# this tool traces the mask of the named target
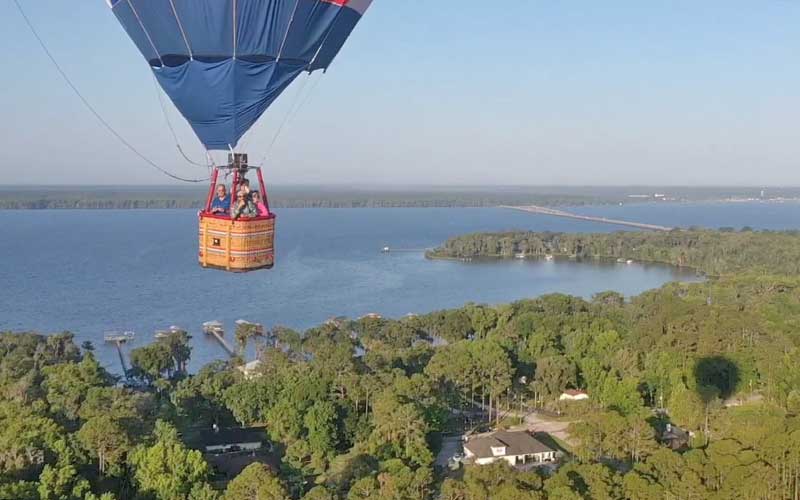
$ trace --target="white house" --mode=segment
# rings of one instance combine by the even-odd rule
[[[463,444],[465,458],[473,460],[475,464],[482,465],[490,464],[500,460],[504,460],[513,466],[523,464],[552,462],[556,460],[556,451],[541,442],[525,431],[500,431],[472,437]]]
[[[242,372],[246,380],[250,380],[261,376],[260,368],[263,363],[259,360],[255,360],[242,365],[237,367],[238,370]]]
[[[559,398],[560,401],[573,401],[588,400],[589,396],[586,392],[582,390],[572,389],[568,389],[561,394]]]

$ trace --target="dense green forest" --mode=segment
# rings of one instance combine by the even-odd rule
[[[691,233],[560,236],[558,241],[578,241],[606,252],[611,240],[635,253],[644,246],[674,258],[686,246],[685,263],[721,277],[701,283],[672,283],[627,300],[615,292],[601,293],[589,300],[557,294],[498,306],[468,304],[461,308],[394,320],[373,317],[334,320],[301,333],[279,326],[264,334],[241,328],[234,336],[243,353],[249,343],[257,344],[262,362],[255,376],[246,377],[236,367],[242,360],[214,362],[192,375],[184,370],[191,353],[189,338],[181,331],[132,352],[128,385],[105,371],[94,358],[91,345],[76,346],[71,334],[0,333],[0,499],[228,499],[440,499],[444,500],[605,499],[797,499],[800,492],[800,295],[795,236],[788,233]],[[433,465],[444,434],[492,424],[502,427],[519,423],[518,415],[536,407],[562,415],[551,418],[569,423],[563,463],[556,472],[519,471],[506,465],[468,466],[455,471]],[[203,454],[191,447],[192,435],[207,433],[213,424],[226,428],[237,425],[262,426],[272,444],[266,460],[249,465],[234,479],[221,477]],[[524,234],[453,240],[481,242],[470,255],[505,255],[533,248]],[[667,423],[691,432],[693,437],[679,449],[661,443]],[[566,388],[582,388],[592,396],[587,402],[563,404],[557,398]],[[781,243],[795,242],[795,248],[778,250]],[[448,242],[454,257],[461,244]],[[511,247],[494,242],[508,237]]]
[[[535,258],[550,255],[583,259],[629,259],[690,267],[711,275],[750,272],[769,274],[800,275],[800,231],[773,232],[769,231],[753,231],[746,228],[738,232],[732,229],[712,230],[695,229],[664,232],[625,232],[584,234],[520,232],[471,234],[450,239],[441,247],[427,253],[429,258],[512,258],[518,256]]]

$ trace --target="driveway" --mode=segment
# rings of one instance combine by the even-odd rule
[[[444,438],[442,442],[442,446],[440,451],[436,458],[435,464],[443,468],[447,468],[449,459],[455,454],[463,452],[463,444],[462,435],[450,436]]]
[[[545,433],[553,436],[572,446],[575,444],[567,430],[571,422],[565,421],[554,420],[544,415],[533,413],[529,413],[524,416],[524,424],[515,427],[513,430],[527,430],[536,433]]]

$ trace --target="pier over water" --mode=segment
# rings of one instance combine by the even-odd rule
[[[586,221],[630,227],[646,230],[659,231],[671,231],[676,228],[666,226],[613,219],[601,217],[581,215],[568,212],[561,210],[532,205],[527,206],[499,206],[503,208],[531,213]]]

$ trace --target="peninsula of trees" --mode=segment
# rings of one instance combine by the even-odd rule
[[[720,230],[693,229],[664,232],[647,232],[581,233],[529,232],[479,233],[451,238],[440,247],[426,253],[429,258],[471,259],[476,258],[543,258],[548,255],[581,259],[627,259],[692,268],[712,276],[735,273],[753,272],[763,274],[800,275],[800,231],[753,231],[747,228],[740,231],[725,228]]]
[[[506,256],[522,253],[638,258],[693,266],[717,277],[700,283],[672,283],[629,299],[609,291],[588,300],[556,294],[500,306],[474,305],[395,320],[372,317],[333,320],[302,333],[277,326],[262,336],[236,335],[238,344],[258,343],[262,364],[246,377],[234,361],[215,362],[190,375],[183,369],[191,353],[189,340],[182,331],[134,351],[127,386],[101,368],[88,345],[76,346],[70,333],[46,337],[32,333],[0,333],[0,497],[24,500],[75,499],[227,500],[284,499],[578,500],[583,499],[796,499],[800,493],[800,278],[797,266],[797,235],[788,233],[688,231],[664,234],[566,235],[482,235],[452,240],[435,254],[449,257]],[[455,472],[434,466],[443,434],[486,425],[525,424],[517,418],[534,408],[563,412],[570,439],[558,443],[567,455],[558,471],[520,471],[504,465],[470,466]],[[234,478],[221,478],[190,441],[213,427],[261,426],[272,444],[267,460],[250,465]],[[693,436],[679,448],[664,443],[666,425],[683,428]],[[589,401],[563,404],[557,398],[567,388],[586,390]]]

